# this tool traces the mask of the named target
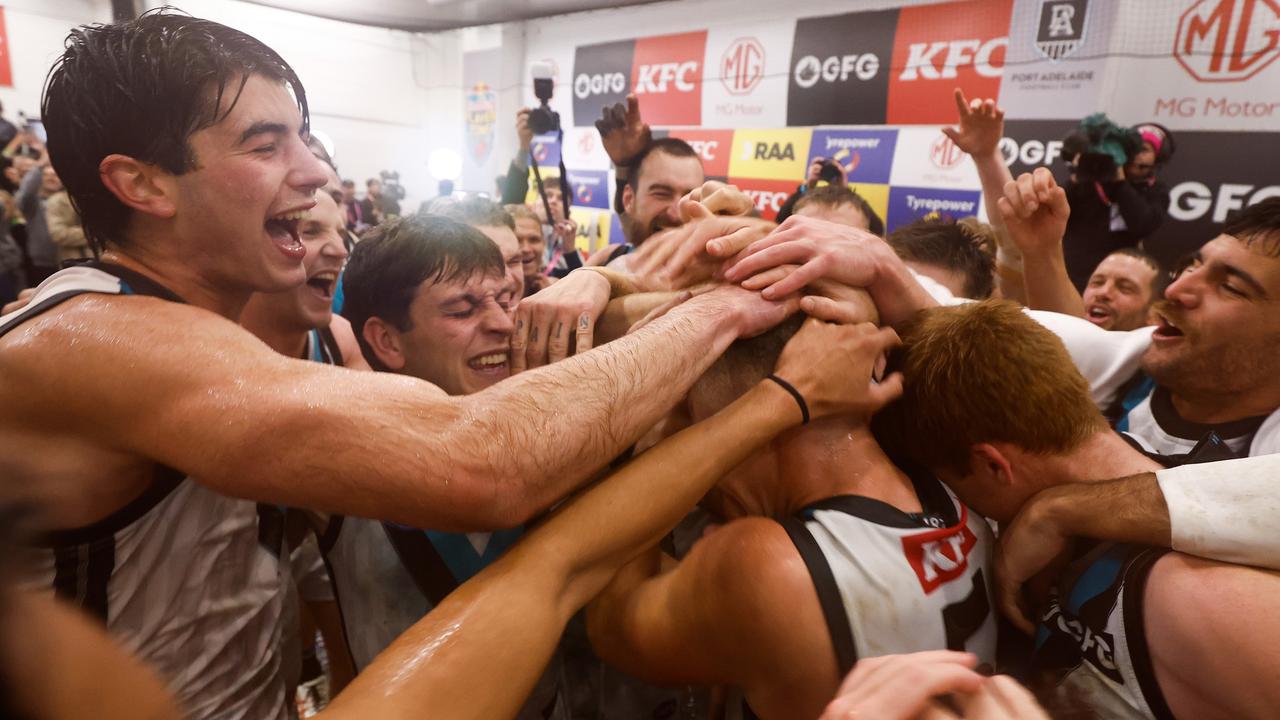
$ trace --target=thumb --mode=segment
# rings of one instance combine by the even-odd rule
[[[960,132],[957,129],[950,127],[943,127],[941,132],[949,138],[954,143],[959,143]]]
[[[872,385],[868,392],[869,408],[870,413],[874,414],[890,403],[899,398],[903,392],[903,375],[899,372],[894,372],[876,384]]]
[[[689,198],[683,198],[680,202],[680,214],[688,220],[697,220],[709,218],[713,216],[709,209],[700,202]]]

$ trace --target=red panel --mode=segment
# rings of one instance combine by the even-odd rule
[[[638,95],[644,120],[652,125],[701,125],[701,98],[702,68],[706,43],[706,31],[696,32],[636,39],[632,72],[632,91]]]

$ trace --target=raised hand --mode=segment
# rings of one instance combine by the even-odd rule
[[[1003,135],[1003,125],[1004,111],[997,107],[995,101],[991,99],[984,100],[975,98],[971,101],[966,100],[963,91],[957,87],[954,94],[959,115],[958,128],[947,127],[942,130],[961,150],[974,157],[990,156],[998,152],[999,142]]]
[[[528,123],[530,112],[530,108],[521,108],[516,115],[516,128],[520,151],[527,153],[531,147],[532,139],[534,134]]]
[[[686,198],[680,201],[680,213],[686,220],[684,225],[661,232],[647,239],[631,261],[631,270],[645,286],[651,289],[677,289],[691,286],[715,277],[723,262],[722,258],[709,253],[708,248],[718,243],[744,247],[767,236],[774,227],[773,223],[759,219],[740,215],[714,215],[705,203]]]
[[[595,324],[608,305],[611,294],[610,282],[602,273],[588,270],[577,270],[550,286],[521,301],[516,307],[514,332],[511,339],[511,367],[513,373],[555,362],[573,354],[584,352],[592,347]]]
[[[700,203],[713,215],[727,215],[742,216],[749,215],[753,210],[755,206],[752,200],[736,186],[713,180],[708,180],[701,186],[690,191],[681,200],[687,199]],[[682,203],[682,217],[686,223],[692,218],[683,212],[684,207]]]
[[[639,101],[635,94],[629,94],[626,99],[626,104],[620,103],[602,109],[602,118],[594,122],[601,135],[603,147],[616,166],[625,166],[649,145],[652,140],[651,128],[641,120]]]
[[[1031,174],[1024,173],[1014,181],[1004,184],[1004,197],[998,198],[998,207],[1012,240],[1022,253],[1029,255],[1060,249],[1070,212],[1065,190],[1058,186],[1049,168],[1039,167]]]

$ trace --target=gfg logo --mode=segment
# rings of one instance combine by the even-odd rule
[[[608,93],[622,93],[626,90],[627,78],[623,73],[613,73],[589,75],[584,73],[577,76],[574,82],[574,94],[581,100],[593,95]]]
[[[794,81],[802,88],[812,88],[820,80],[827,82],[845,81],[852,75],[863,81],[871,80],[878,72],[881,60],[875,55],[870,53],[839,56],[832,56],[822,60],[813,55],[805,56],[798,61],[794,69]]]
[[[1232,183],[1223,183],[1217,190],[1216,195],[1204,182],[1188,181],[1175,185],[1170,194],[1169,215],[1180,221],[1193,221],[1202,218],[1212,210],[1212,222],[1217,223],[1224,223],[1229,213],[1272,197],[1280,197],[1280,185],[1257,187],[1251,185]]]
[[[1189,74],[1202,82],[1238,82],[1252,77],[1280,57],[1280,0],[1197,0],[1180,18],[1173,55]]]
[[[765,66],[765,49],[755,37],[737,38],[725,52],[721,58],[720,77],[722,84],[729,93],[737,95],[747,94],[754,90],[764,76]]]
[[[999,37],[983,42],[979,40],[960,40],[925,43],[910,44],[906,66],[898,79],[904,81],[947,79],[957,78],[957,67],[971,65],[977,74],[989,78],[999,77],[1003,70],[1003,56],[997,65],[994,58],[995,51],[1008,47],[1008,37]]]
[[[1051,165],[1061,156],[1062,148],[1062,141],[1058,140],[1043,142],[1036,140],[1030,140],[1020,145],[1014,138],[1004,137],[999,142],[999,150],[1006,165],[1011,165],[1016,162],[1020,162],[1025,165]]]

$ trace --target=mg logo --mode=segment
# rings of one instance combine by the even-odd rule
[[[934,165],[941,169],[951,169],[955,167],[963,160],[964,154],[946,135],[939,135],[930,148],[930,159]]]
[[[595,138],[598,136],[598,132],[584,132],[579,135],[577,143],[579,152],[585,155],[592,153],[595,149],[596,142]]]
[[[760,42],[754,37],[736,39],[726,51],[721,59],[720,71],[721,81],[727,91],[732,94],[742,95],[751,93],[764,77],[765,61],[765,51]]]
[[[1201,82],[1236,82],[1249,79],[1280,57],[1280,0],[1199,0],[1186,10],[1180,19],[1174,49],[1174,56],[1187,72]]]

